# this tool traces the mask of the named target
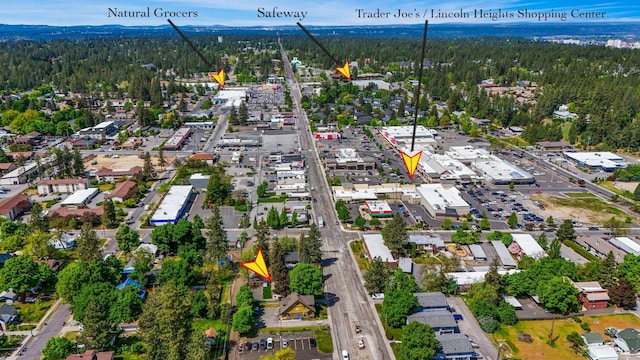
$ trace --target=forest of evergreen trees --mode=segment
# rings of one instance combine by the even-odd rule
[[[563,45],[515,38],[428,39],[426,57],[428,66],[424,74],[425,92],[433,99],[450,102],[454,110],[465,110],[472,116],[489,119],[499,126],[525,126],[524,138],[529,142],[564,139],[583,146],[636,151],[640,148],[640,125],[634,120],[640,109],[640,79],[637,66],[640,62],[640,51],[628,49],[613,49],[596,46]],[[179,36],[128,37],[74,40],[30,41],[7,42],[0,44],[0,60],[4,65],[0,78],[0,92],[7,94],[30,90],[45,85],[53,86],[57,91],[71,91],[80,93],[127,92],[136,100],[149,100],[153,81],[184,77],[224,67],[231,68],[244,82],[265,80],[267,76],[274,73],[274,60],[279,57],[275,35],[227,35],[220,44],[215,35],[200,34],[191,36],[195,44],[212,63],[215,69],[209,69]],[[335,58],[358,62],[358,73],[376,72],[390,75],[390,81],[403,81],[416,78],[421,39],[406,38],[319,37],[320,41]],[[519,105],[509,98],[491,98],[476,85],[481,81],[490,78],[499,85],[514,85],[520,80],[536,82],[540,90],[533,105]],[[328,69],[336,65],[307,36],[287,36],[282,39],[285,48],[305,63]],[[567,121],[552,119],[553,111],[563,104],[568,105],[579,118]]]

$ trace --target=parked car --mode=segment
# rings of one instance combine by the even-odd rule
[[[265,350],[267,346],[267,340],[263,338],[261,339],[260,340],[260,348],[263,350]]]
[[[282,341],[282,347],[283,349],[288,347],[288,340],[284,339]]]
[[[259,343],[258,342],[254,342],[252,345],[252,351],[258,351],[259,347]]]
[[[365,343],[363,339],[360,339],[358,343],[358,348],[360,349],[364,349],[365,347]]]
[[[349,360],[350,358],[348,353],[347,350],[342,350],[342,359],[345,360]]]
[[[273,348],[273,338],[267,338],[267,341],[266,346],[267,350],[272,350]]]
[[[316,339],[315,338],[311,338],[310,337],[309,342],[310,347],[316,347],[317,345]]]

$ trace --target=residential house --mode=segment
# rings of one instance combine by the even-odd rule
[[[116,354],[112,351],[104,352],[97,352],[94,350],[88,350],[81,354],[73,354],[68,356],[65,360],[114,360],[114,354]]]
[[[615,349],[611,346],[603,345],[596,346],[588,346],[589,359],[594,360],[618,360],[619,358],[618,354]]]
[[[204,341],[208,344],[212,346],[215,345],[217,336],[218,336],[218,333],[216,329],[212,327],[209,327],[204,333],[205,339]]]
[[[79,190],[83,190],[89,188],[90,183],[88,178],[72,178],[68,179],[50,179],[42,180],[38,181],[38,195],[45,195],[53,193],[73,193]]]
[[[444,294],[440,292],[423,292],[414,294],[417,298],[419,303],[419,307],[414,311],[417,312],[429,311],[440,310],[449,310],[450,306],[446,300],[446,298]]]
[[[604,345],[604,340],[601,334],[599,333],[585,333],[581,336],[587,347]]]
[[[299,253],[298,251],[294,251],[292,252],[288,252],[284,254],[284,258],[285,264],[289,269],[291,269],[296,266],[299,262]]]
[[[11,163],[0,163],[0,174],[3,175],[4,175],[16,169],[16,168],[15,164]]]
[[[585,310],[599,310],[606,309],[610,299],[607,289],[603,289],[597,281],[593,281],[589,282],[575,282],[574,285],[580,292],[578,295],[578,300]]]
[[[28,196],[24,194],[17,194],[5,200],[0,203],[0,215],[8,219],[13,221],[25,212],[31,209],[32,204]]]
[[[458,325],[452,313],[447,310],[434,310],[432,311],[420,312],[412,314],[407,317],[406,323],[408,324],[413,321],[429,325],[437,335],[444,334],[451,334],[460,332]]]
[[[615,339],[614,338],[614,343],[619,347],[621,351],[635,354],[640,351],[640,332],[631,328],[627,328],[618,332]]]
[[[137,184],[133,181],[128,180],[121,182],[117,183],[115,187],[110,194],[105,195],[105,198],[110,198],[114,201],[122,202],[125,200],[135,197],[137,192]]]
[[[17,317],[17,311],[11,306],[7,304],[2,304],[0,307],[0,329],[3,331],[7,331],[9,324],[13,322]]]
[[[427,253],[436,254],[439,250],[444,250],[445,246],[444,241],[440,237],[419,235],[409,235],[409,243],[414,245],[419,250]]]
[[[195,153],[197,154],[193,154],[188,157],[188,160],[193,161],[201,161],[205,162],[209,165],[213,165],[215,161],[216,157],[214,154],[202,153]]]
[[[133,168],[122,170],[113,170],[106,168],[102,168],[96,171],[96,179],[100,182],[114,182],[114,183],[120,179],[130,180],[137,175],[142,173],[142,167],[138,166],[131,167]]]
[[[11,303],[17,300],[19,296],[14,290],[15,289],[10,288],[8,290],[0,292],[0,300],[4,301],[7,303]]]
[[[464,335],[460,333],[455,333],[451,334],[445,334],[435,335],[440,344],[437,353],[434,359],[439,360],[467,360],[476,359],[477,355],[474,350],[469,339]]]
[[[141,284],[134,280],[128,277],[125,280],[116,286],[116,289],[121,290],[128,286],[132,286],[136,288],[138,290],[137,293],[140,298],[144,299],[146,292],[142,287]]]
[[[314,318],[316,313],[314,297],[313,295],[301,295],[297,293],[292,293],[280,301],[280,316],[282,320],[299,319],[305,319]]]

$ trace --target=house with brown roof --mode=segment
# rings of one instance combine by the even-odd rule
[[[133,181],[127,180],[116,184],[116,187],[112,190],[110,194],[105,195],[105,198],[110,198],[114,201],[118,201],[122,202],[127,199],[135,197],[137,190],[137,184]]]
[[[67,217],[81,217],[86,215],[84,214],[88,214],[100,217],[104,211],[102,206],[95,208],[76,208],[60,207],[55,209],[49,210],[48,215],[50,217],[54,216]]]
[[[71,178],[67,179],[54,179],[38,180],[38,191],[39,195],[45,195],[53,193],[73,193],[79,190],[83,190],[89,188],[90,183],[88,178]]]
[[[197,154],[193,154],[188,157],[188,160],[195,161],[203,161],[210,165],[213,165],[214,163],[215,156],[213,154],[203,153],[195,153]]]
[[[608,301],[610,300],[607,289],[603,289],[598,281],[591,281],[587,282],[575,282],[574,285],[580,292],[578,295],[578,301],[587,311],[592,310],[599,310],[606,309],[608,305]]]
[[[314,295],[301,295],[297,293],[292,293],[280,301],[280,316],[282,320],[299,319],[305,319],[314,318],[316,313]]]
[[[4,175],[15,169],[17,169],[16,168],[15,164],[11,163],[0,163],[0,174],[3,175]]]
[[[125,179],[130,180],[137,175],[142,173],[143,168],[139,166],[135,166],[125,170],[115,170],[104,168],[99,169],[96,173],[96,179],[100,182],[115,182],[121,179]]]
[[[88,350],[81,354],[73,354],[68,356],[65,360],[114,360],[114,354],[116,354],[112,351],[104,352],[97,352],[94,350]]]
[[[0,216],[3,216],[8,219],[13,221],[22,214],[30,209],[31,209],[32,204],[28,196],[24,194],[18,194],[7,199],[0,203]]]

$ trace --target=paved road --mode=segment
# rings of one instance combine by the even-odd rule
[[[496,360],[498,357],[498,352],[496,348],[492,343],[487,336],[481,329],[477,321],[467,306],[461,298],[457,297],[448,297],[447,300],[451,306],[455,309],[455,311],[463,316],[463,320],[458,321],[458,324],[460,331],[470,337],[479,347],[478,352],[483,355],[485,359],[492,360]]]
[[[287,56],[281,46],[281,52],[286,76],[297,117],[301,148],[309,152],[305,154],[308,160],[308,179],[315,190],[311,194],[318,202],[313,204],[315,216],[323,216],[326,226],[321,229],[323,241],[324,260],[325,292],[329,309],[329,315],[334,346],[334,359],[344,349],[350,353],[352,359],[394,359],[394,356],[383,333],[376,311],[361,283],[355,261],[352,257],[348,242],[354,238],[355,234],[342,231],[334,209],[334,204],[315,147],[306,116],[300,105],[301,94]],[[354,325],[357,321],[362,326],[364,339],[368,345],[366,351],[358,351],[357,344],[360,337],[355,335]]]
[[[68,304],[61,304],[49,317],[46,321],[46,325],[43,323],[38,332],[34,331],[35,335],[31,338],[26,347],[27,350],[18,359],[27,360],[34,360],[42,358],[41,357],[42,350],[49,339],[56,336],[63,327],[63,322],[69,321],[71,314]],[[9,359],[13,359],[11,356]]]

